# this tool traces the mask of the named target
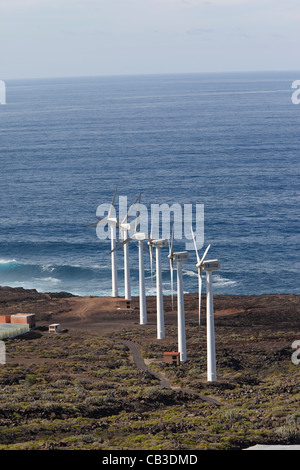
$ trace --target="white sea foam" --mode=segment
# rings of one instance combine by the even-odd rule
[[[56,278],[51,277],[48,277],[44,278],[34,278],[34,281],[45,282],[54,284],[58,284],[62,282],[61,280]]]
[[[42,265],[41,267],[42,271],[53,272],[55,268],[53,266],[49,265]]]
[[[213,284],[218,287],[228,286],[227,287],[238,285],[237,284],[239,283],[236,281],[234,281],[215,274],[213,277]]]
[[[188,276],[191,277],[198,277],[198,273],[190,270],[187,270],[183,269],[183,274]]]

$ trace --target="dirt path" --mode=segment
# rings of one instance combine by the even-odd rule
[[[143,371],[147,371],[159,380],[160,380],[160,387],[166,389],[181,391],[187,394],[192,395],[206,402],[215,406],[219,406],[221,404],[213,398],[204,396],[192,390],[186,388],[182,388],[177,386],[172,386],[170,381],[162,374],[153,372],[148,369],[143,359],[141,354],[141,350],[139,345],[131,341],[125,340],[119,340],[113,339],[116,341],[126,346],[130,349],[132,355],[132,359],[139,370]]]

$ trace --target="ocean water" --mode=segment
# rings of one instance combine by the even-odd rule
[[[99,204],[111,202],[113,193],[118,183],[118,195],[127,196],[131,205],[142,190],[142,201],[148,208],[152,204],[204,204],[204,246],[199,249],[200,255],[210,242],[209,258],[218,258],[222,268],[214,273],[213,282],[215,294],[299,293],[299,190],[300,106],[292,104],[292,82],[300,77],[300,72],[262,73],[167,75],[75,78],[28,80],[10,80],[6,82],[7,104],[0,107],[0,285],[34,288],[42,292],[68,291],[80,295],[111,295],[110,241],[98,239],[95,228],[85,227],[96,220],[96,211]],[[195,251],[190,250],[190,258],[183,266],[184,292],[197,292],[198,287]],[[136,243],[130,242],[130,254],[132,295],[138,295],[138,251]],[[170,274],[167,249],[162,251],[163,287],[166,294],[170,293]],[[151,278],[149,256],[145,253],[146,288],[149,295],[155,293],[155,279]],[[119,294],[124,295],[122,250],[118,250]],[[184,240],[175,240],[174,247],[178,251],[185,249]]]

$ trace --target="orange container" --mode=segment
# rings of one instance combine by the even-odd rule
[[[35,326],[35,315],[33,314],[20,313],[12,315],[11,316],[11,323],[24,324],[29,324],[30,328],[31,327]]]
[[[11,323],[11,316],[9,315],[0,315],[0,323]]]

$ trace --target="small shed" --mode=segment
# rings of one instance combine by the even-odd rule
[[[53,324],[49,325],[49,333],[59,333],[61,331],[60,324]]]
[[[167,363],[171,363],[175,365],[179,365],[180,363],[180,353],[178,352],[164,352],[164,362]]]

